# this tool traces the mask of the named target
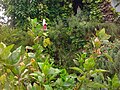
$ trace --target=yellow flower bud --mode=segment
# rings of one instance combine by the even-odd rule
[[[35,59],[33,57],[31,60],[31,63],[35,62]]]
[[[98,55],[101,55],[101,52],[99,47],[96,52]]]

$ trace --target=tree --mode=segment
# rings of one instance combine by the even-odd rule
[[[52,22],[53,21],[57,18],[59,17],[60,18],[63,20],[70,16],[74,13],[73,12],[72,8],[75,9],[74,11],[76,15],[76,9],[79,5],[81,9],[82,7],[83,12],[87,12],[83,14],[85,14],[87,15],[89,19],[86,20],[95,20],[100,21],[100,22],[104,20],[105,21],[114,21],[107,18],[114,18],[114,14],[117,14],[112,10],[111,9],[110,2],[107,0],[80,0],[80,2],[78,2],[77,1],[77,0],[2,0],[3,8],[5,9],[7,17],[11,17],[11,21],[10,21],[12,26],[16,26],[24,28],[23,27],[23,26],[25,27],[29,26],[27,18],[29,17],[32,18],[36,18],[41,21],[42,21],[43,18],[46,18]],[[103,9],[107,10],[107,12],[110,12],[108,16],[108,13],[106,14]],[[75,5],[73,4],[76,4],[77,7],[76,8],[74,7]],[[76,1],[77,2],[77,3],[73,3]],[[108,3],[107,5],[106,7],[106,3]],[[112,12],[112,16],[111,14]]]
[[[3,0],[2,2],[5,7],[6,13],[7,16],[10,17],[11,17],[12,26],[20,26],[18,27],[22,26],[22,27],[27,25],[28,21],[27,20],[28,17],[33,18],[38,18],[38,20],[42,20],[44,18],[49,18],[50,20],[54,20],[54,18],[56,18],[58,16],[63,17],[68,16],[70,12],[70,8],[72,8],[68,5],[71,4],[67,2],[69,1],[63,0]]]

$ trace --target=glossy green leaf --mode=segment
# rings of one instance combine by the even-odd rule
[[[0,56],[1,56],[1,59],[6,60],[4,59],[8,59],[8,57],[9,57],[11,52],[10,51],[13,47],[15,45],[12,45],[8,46],[5,48],[4,49]]]
[[[51,86],[49,85],[44,85],[45,89],[46,90],[53,90]]]
[[[13,64],[17,63],[20,58],[21,50],[22,46],[19,47],[11,53],[10,57],[8,58],[12,61],[12,65]]]
[[[79,72],[80,74],[84,74],[84,71],[77,67],[71,67],[69,68]]]
[[[77,78],[80,82],[86,80],[86,76],[84,75],[82,76]]]
[[[119,87],[120,87],[120,81],[117,75],[118,74],[115,74],[112,80],[112,87],[115,89]]]
[[[105,28],[103,28],[103,29],[96,33],[96,34],[100,39],[101,40],[108,40],[111,36],[106,34],[105,32]]]
[[[107,70],[99,69],[95,69],[92,73],[92,74],[97,73],[109,72]]]
[[[88,70],[92,69],[95,65],[95,63],[94,58],[90,57],[91,58],[86,59],[84,64],[84,68],[87,70]]]

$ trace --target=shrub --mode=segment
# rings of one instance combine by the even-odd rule
[[[16,48],[20,46],[21,45],[25,46],[33,44],[32,38],[30,37],[29,36],[26,31],[23,31],[19,29],[14,29],[13,27],[13,29],[8,26],[3,26],[1,27],[0,28],[0,42],[4,42],[6,45],[15,44],[15,47],[13,48]]]
[[[87,21],[86,17],[81,13],[83,12],[79,12],[76,16],[72,16],[66,20],[64,21],[58,19],[58,23],[57,21],[53,26],[54,27],[49,27],[48,31],[49,33],[48,37],[52,40],[53,44],[52,46],[52,50],[49,54],[55,58],[56,64],[61,64],[64,66],[71,65],[73,65],[73,61],[72,59],[76,56],[73,54],[82,50],[85,44],[86,45],[88,43],[91,38],[92,35],[93,37],[95,33],[98,29],[98,31],[103,28],[107,29],[106,30],[106,33],[110,34],[111,36],[110,40],[113,41],[114,41],[115,38],[118,38],[119,34],[118,35],[119,29],[120,28],[117,24],[113,23],[100,23],[93,20],[94,21]],[[64,65],[63,64],[64,63]]]
[[[109,39],[111,36],[105,33],[105,29],[99,30],[101,31],[96,31],[96,34],[90,34],[89,38],[87,40],[85,35],[82,31],[81,27],[77,26],[76,25],[74,29],[74,25],[69,28],[65,26],[63,24],[59,27],[56,26],[49,29],[51,31],[45,31],[42,29],[40,24],[38,24],[37,19],[32,19],[30,20],[31,24],[31,27],[27,33],[32,37],[33,43],[31,46],[26,46],[26,50],[20,46],[20,47],[15,50],[11,52],[11,48],[12,49],[14,45],[11,45],[7,46],[3,43],[1,41],[0,46],[0,68],[1,66],[0,72],[1,70],[0,77],[0,89],[11,89],[20,90],[24,89],[51,90],[55,90],[62,89],[60,90],[65,90],[94,89],[99,89],[118,90],[120,87],[120,82],[118,76],[118,72],[119,70],[112,73],[110,69],[106,67],[110,65],[111,64],[116,68],[112,69],[115,70],[119,65],[114,65],[116,63],[113,59],[109,54],[112,49],[108,47],[110,44]],[[81,39],[85,41],[85,43],[81,42],[80,43],[79,37],[75,36],[74,34],[74,30],[79,31],[78,35],[82,35]],[[75,43],[73,38],[71,38],[70,39],[71,35],[75,37],[75,42],[77,37],[78,39],[78,40],[77,44],[81,43],[84,44],[80,46],[74,45]],[[55,50],[59,50],[58,55],[61,55],[59,59],[54,60],[55,56]],[[78,72],[70,72],[69,69],[75,70]],[[56,28],[60,30],[54,32],[54,29]],[[71,42],[66,42],[69,38]],[[75,53],[77,53],[77,58],[75,58]],[[28,52],[29,49],[33,50],[31,51],[33,52]],[[57,61],[58,63],[56,64],[56,60],[60,60],[62,61]],[[115,47],[115,50],[118,46],[119,48],[119,45]],[[67,59],[72,61],[64,61],[67,60]],[[68,48],[67,45],[71,45]],[[120,58],[116,57],[117,58],[116,60]],[[73,73],[74,74],[69,74],[69,73]],[[115,52],[116,54],[116,49]],[[119,56],[119,51],[118,54]],[[64,56],[67,55],[66,57]],[[65,67],[66,69],[63,68]],[[51,30],[53,28],[53,30]]]

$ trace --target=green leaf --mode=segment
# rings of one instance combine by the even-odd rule
[[[58,69],[57,69],[50,67],[48,74],[51,75],[49,79],[50,80],[54,79],[61,71]]]
[[[41,70],[43,67],[44,63],[38,62],[38,64]]]
[[[120,87],[120,81],[117,75],[118,74],[115,74],[112,80],[112,85],[113,89],[115,89],[119,87]]]
[[[84,75],[82,76],[77,78],[80,82],[86,80],[86,76]]]
[[[97,73],[109,72],[107,70],[99,69],[95,69],[92,73],[92,74]]]
[[[111,56],[107,53],[104,53],[105,57],[107,57],[109,61],[113,62],[113,60]]]
[[[26,65],[21,65],[19,68],[19,72],[22,73],[23,73],[26,68]]]
[[[48,75],[49,74],[54,74],[52,75],[60,73],[60,71],[61,70],[50,67]]]
[[[51,66],[50,65],[46,60],[44,63],[42,63],[38,62],[38,64],[43,73],[46,75],[49,73],[49,70]]]
[[[49,72],[50,67],[48,65],[44,65],[42,71],[46,76]]]
[[[86,59],[84,64],[84,68],[87,70],[90,70],[91,69],[95,66],[95,62],[93,57],[89,57],[91,58]]]
[[[62,79],[60,78],[58,78],[55,83],[57,85],[62,86],[64,83]]]
[[[83,70],[79,69],[81,68],[75,67],[71,67],[69,68],[79,72],[80,74],[84,74]]]
[[[42,77],[43,76],[38,76],[38,80],[40,83],[44,81]]]
[[[7,46],[3,51],[1,55],[1,59],[6,60],[4,59],[8,59],[8,57],[9,57],[11,52],[10,51],[13,47],[15,45],[9,45],[11,46]]]
[[[43,35],[47,37],[49,35],[47,33],[43,33]]]
[[[96,34],[100,39],[101,40],[108,40],[111,36],[106,34],[105,32],[105,28],[103,28],[103,29],[96,33]]]
[[[37,35],[40,30],[41,28],[41,26],[42,25],[38,24],[35,29]]]
[[[85,59],[87,55],[88,54],[84,53],[81,55],[81,58]]]
[[[109,88],[112,88],[112,82],[111,78],[107,76],[107,79]]]
[[[76,66],[79,66],[80,65],[78,61],[78,60],[73,59],[74,62]]]
[[[10,58],[9,56],[10,60],[12,60],[12,64],[13,64],[17,63],[20,57],[21,50],[22,46],[19,47],[11,53]]]
[[[1,54],[6,46],[5,44],[1,42],[0,45],[0,54]]]
[[[45,89],[46,90],[53,90],[51,86],[49,85],[44,85]]]
[[[32,90],[32,86],[30,82],[27,86],[27,88],[28,90]]]
[[[33,19],[31,19],[31,23],[33,27],[36,26],[37,22],[37,18]]]
[[[98,89],[99,88],[105,88],[103,89],[107,88],[105,85],[95,82],[91,82],[86,86]]]
[[[33,30],[32,32],[31,30],[27,32],[29,36],[30,35],[31,37],[35,37],[35,33],[34,35]]]
[[[18,75],[19,73],[18,67],[11,65],[7,64],[3,65],[7,68],[11,70],[14,75]]]

